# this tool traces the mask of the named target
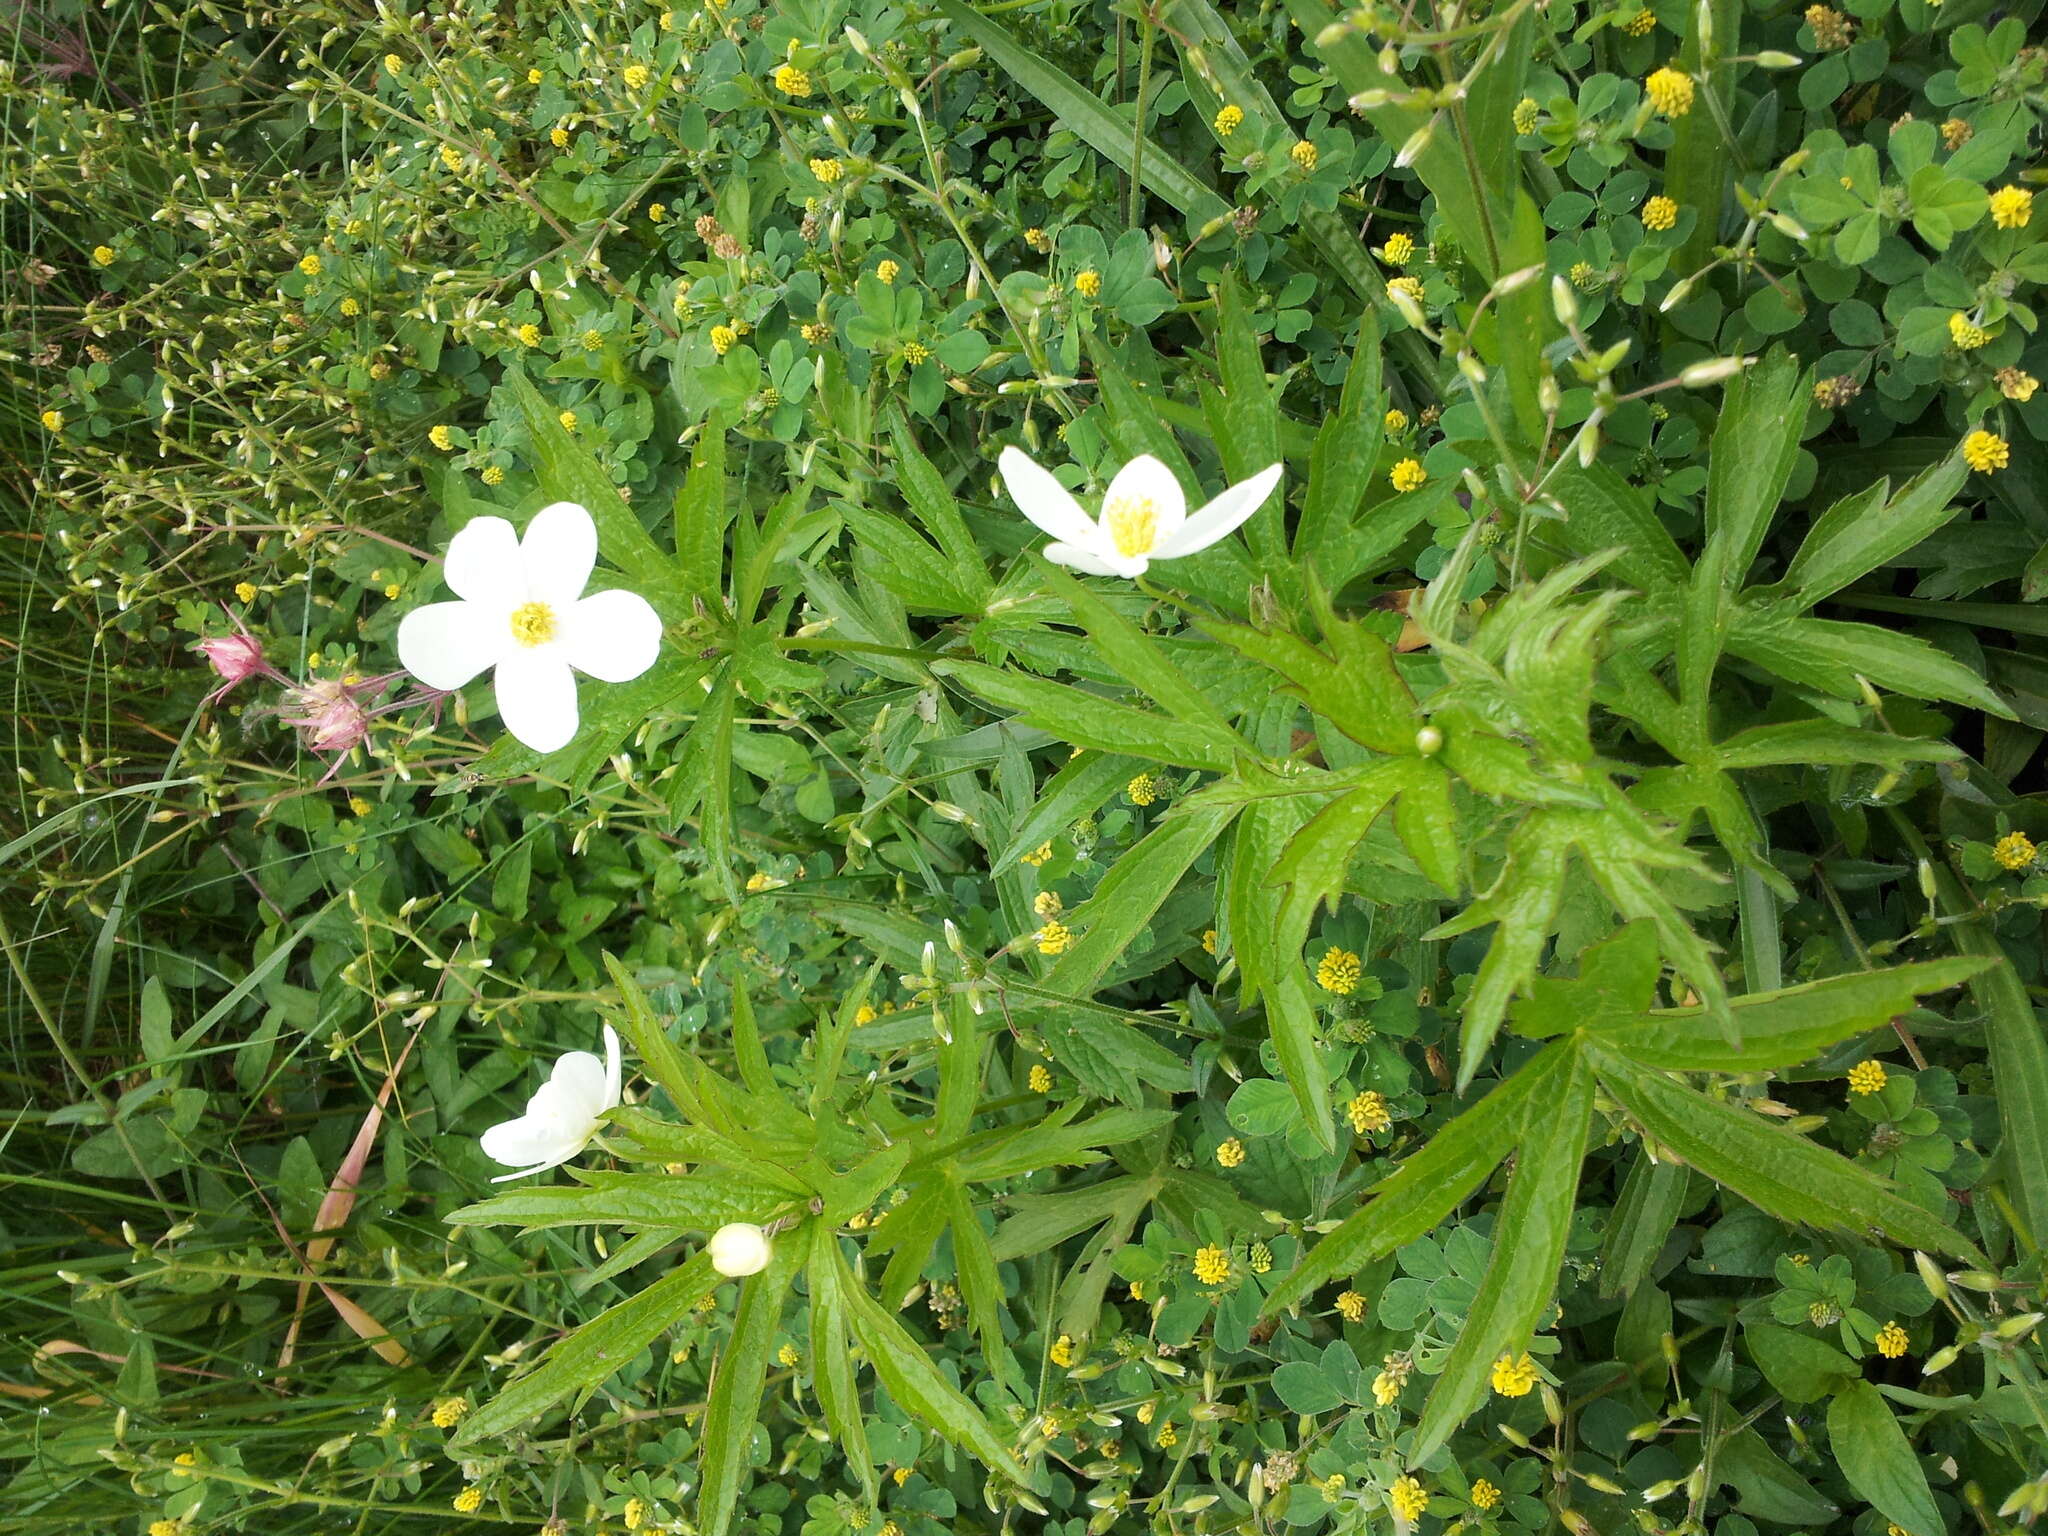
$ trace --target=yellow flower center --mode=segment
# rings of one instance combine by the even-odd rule
[[[515,608],[510,617],[510,627],[514,640],[523,647],[531,648],[545,644],[555,638],[558,626],[556,614],[547,603],[532,601]]]
[[[1110,499],[1104,510],[1104,521],[1113,544],[1120,556],[1128,559],[1148,554],[1154,545],[1157,529],[1157,513],[1154,501],[1148,497],[1120,497]]]

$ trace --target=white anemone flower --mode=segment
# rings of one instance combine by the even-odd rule
[[[490,1159],[516,1169],[491,1181],[502,1182],[545,1171],[575,1157],[598,1130],[604,1114],[621,1103],[622,1077],[620,1040],[609,1024],[604,1027],[605,1060],[585,1051],[572,1051],[559,1057],[549,1079],[530,1097],[523,1116],[491,1126],[480,1137],[482,1149]]]
[[[1145,573],[1151,561],[1193,555],[1226,537],[1259,510],[1279,481],[1283,467],[1278,462],[1230,488],[1189,516],[1183,491],[1172,471],[1154,456],[1140,455],[1118,470],[1104,497],[1099,521],[1091,518],[1054,476],[1019,449],[1006,446],[997,464],[1010,494],[1027,517],[1055,540],[1044,549],[1045,558],[1087,574],[1134,578]]]
[[[499,711],[507,730],[528,748],[545,754],[566,746],[579,723],[575,671],[612,683],[629,681],[649,669],[659,654],[662,625],[651,605],[637,593],[611,589],[583,596],[597,557],[597,531],[588,511],[575,503],[557,502],[535,514],[520,537],[503,517],[472,518],[451,540],[444,561],[443,579],[460,601],[430,604],[406,613],[396,634],[401,663],[428,687],[452,691],[493,667]]]

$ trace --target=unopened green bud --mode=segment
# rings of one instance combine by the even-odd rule
[[[1362,91],[1350,96],[1348,105],[1356,112],[1367,113],[1376,110],[1388,104],[1393,99],[1393,93],[1387,90],[1374,88]]]
[[[1412,165],[1429,146],[1434,136],[1435,120],[1433,116],[1413,133],[1402,145],[1395,158],[1394,164],[1397,169],[1405,169]]]
[[[1782,212],[1775,212],[1770,215],[1771,225],[1789,239],[1802,242],[1809,238],[1809,232],[1798,222]]]
[[[1798,56],[1778,50],[1767,50],[1755,56],[1755,62],[1761,67],[1768,69],[1782,69],[1798,67],[1803,62]]]
[[[1697,280],[1695,276],[1687,276],[1676,282],[1659,303],[1659,313],[1667,313],[1686,301],[1692,293]]]
[[[1579,310],[1575,289],[1563,274],[1553,275],[1551,287],[1554,311],[1560,324],[1569,328],[1577,325]]]
[[[1487,381],[1487,371],[1477,358],[1470,351],[1460,351],[1456,359],[1460,372],[1476,387],[1483,387]]]
[[[1440,751],[1444,743],[1444,736],[1440,729],[1432,725],[1425,725],[1416,732],[1415,745],[1417,753],[1425,757],[1433,756]]]
[[[1679,381],[1682,386],[1690,388],[1705,387],[1722,382],[1738,374],[1754,360],[1746,357],[1724,357],[1704,361],[1690,365],[1680,372]]]
[[[1969,1290],[1986,1293],[1994,1292],[2001,1288],[2001,1282],[1997,1276],[1980,1270],[1967,1270],[1949,1275],[1950,1283]]]

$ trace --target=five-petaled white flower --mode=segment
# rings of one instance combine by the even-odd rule
[[[511,735],[536,752],[552,752],[568,744],[578,728],[575,671],[609,682],[626,682],[646,671],[658,657],[662,623],[646,599],[626,590],[608,590],[582,596],[598,555],[596,528],[585,507],[560,501],[537,512],[521,537],[499,516],[473,518],[452,538],[444,560],[444,580],[460,601],[430,604],[407,613],[398,628],[398,650],[404,667],[433,689],[454,690],[492,667],[500,715]]]
[[[997,464],[1010,494],[1027,517],[1055,540],[1044,549],[1045,558],[1085,573],[1135,578],[1145,572],[1151,560],[1192,556],[1227,536],[1260,508],[1279,481],[1283,467],[1277,463],[1230,487],[1190,517],[1181,486],[1172,472],[1157,458],[1142,454],[1119,469],[1105,493],[1099,521],[1091,519],[1074,497],[1045,469],[1016,447],[1005,447]]]
[[[621,1102],[622,1073],[619,1037],[609,1023],[604,1027],[605,1061],[588,1051],[570,1051],[558,1059],[550,1077],[530,1098],[523,1116],[491,1126],[480,1138],[483,1151],[495,1161],[516,1169],[491,1181],[502,1182],[551,1169],[577,1155],[596,1132],[605,1113]]]

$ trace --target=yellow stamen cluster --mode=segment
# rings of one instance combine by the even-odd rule
[[[542,334],[537,324],[530,322],[519,325],[515,332],[516,339],[524,346],[530,348],[538,346],[542,338]]]
[[[930,356],[930,349],[919,341],[913,340],[905,343],[902,354],[907,364],[914,366],[924,363]]]
[[[1119,555],[1130,559],[1150,553],[1156,541],[1158,530],[1157,507],[1150,497],[1115,496],[1104,505],[1103,522]],[[1133,801],[1141,805],[1150,803],[1163,787],[1153,776],[1140,775],[1147,779],[1153,795],[1142,801],[1127,787]]]
[[[1888,1082],[1888,1074],[1883,1064],[1875,1060],[1865,1060],[1850,1068],[1847,1074],[1847,1084],[1852,1095],[1867,1096],[1883,1091]]]
[[[1144,807],[1153,804],[1160,796],[1162,787],[1158,777],[1148,772],[1135,775],[1126,786],[1126,796],[1135,806]],[[1119,544],[1120,553],[1133,553],[1123,550],[1120,539]]]
[[[1041,1094],[1048,1093],[1053,1085],[1053,1078],[1048,1068],[1041,1063],[1032,1065],[1027,1080],[1030,1091]]]
[[[533,648],[551,641],[557,633],[558,623],[553,609],[545,602],[531,601],[516,607],[510,616],[509,624],[514,641],[522,647]]]

